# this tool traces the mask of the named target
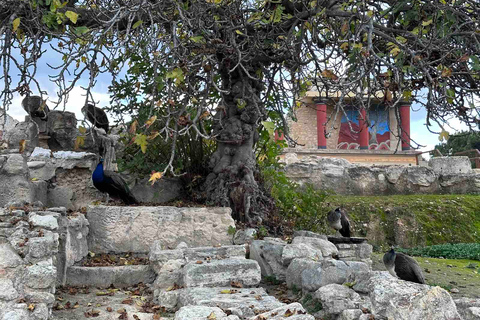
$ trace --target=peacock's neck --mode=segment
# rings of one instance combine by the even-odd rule
[[[103,181],[104,177],[103,164],[101,163],[99,163],[96,168],[92,175],[92,180],[95,182],[99,182]]]

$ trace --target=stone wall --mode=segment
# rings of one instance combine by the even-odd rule
[[[27,207],[23,201],[19,203],[12,203],[7,209],[0,209],[0,315],[0,319],[45,320],[49,317],[55,299],[54,297],[57,272],[57,256],[59,244],[60,217],[65,214],[65,208],[56,209],[52,208],[46,211],[39,207],[33,206]]]
[[[289,161],[285,168],[286,175],[294,181],[300,184],[310,183],[319,189],[330,191],[340,195],[380,195],[403,194],[480,194],[480,174],[472,170],[467,157],[435,158],[431,160],[429,167],[417,166],[402,166],[398,165],[384,166],[369,166],[353,164],[344,159],[315,157],[316,156],[295,160],[295,154],[284,157]]]

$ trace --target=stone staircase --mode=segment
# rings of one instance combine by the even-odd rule
[[[425,319],[437,314],[448,315],[437,319],[461,319],[449,294],[441,288],[404,282],[396,279],[385,273],[371,272],[371,247],[361,238],[335,238],[304,231],[296,232],[291,243],[276,238],[254,239],[252,230],[238,231],[234,236],[228,232],[235,225],[228,208],[122,207],[90,206],[85,213],[67,213],[65,208],[51,208],[46,210],[38,206],[13,205],[0,212],[0,320],[69,320],[91,318],[104,320],[117,319],[144,320],[172,319],[177,320],[265,320],[278,319],[311,320],[324,318],[347,320],[363,320],[379,317],[388,317],[391,309],[402,316],[407,297],[418,297],[408,302],[408,308],[419,308],[416,304],[428,300],[436,309],[429,308],[421,309],[413,319]],[[302,304],[318,306],[308,313],[300,303],[277,298],[260,286],[262,277],[284,281],[290,290],[302,293]],[[93,257],[113,255],[124,257],[141,257],[142,264],[132,264],[127,258],[123,265],[100,266],[83,262]],[[477,305],[463,303],[464,314],[476,312]],[[388,287],[399,288],[393,293]],[[382,291],[382,295],[370,294]]]

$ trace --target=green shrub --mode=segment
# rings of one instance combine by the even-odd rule
[[[397,251],[406,253],[413,256],[417,256],[437,258],[454,259],[461,259],[480,260],[480,243],[458,243],[454,244],[448,244],[434,245],[426,247],[419,247],[408,249],[397,249]]]

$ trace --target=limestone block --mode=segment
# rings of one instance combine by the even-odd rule
[[[371,277],[367,280],[367,286],[369,290],[369,294],[372,304],[372,313],[381,318],[389,318],[399,320],[408,320],[433,319],[437,320],[456,319],[461,319],[458,313],[454,302],[448,292],[439,287],[434,287],[401,280],[393,277],[387,272],[373,272]]]
[[[27,254],[28,259],[34,258],[38,258],[47,257],[56,254],[58,251],[59,241],[59,237],[57,233],[47,233],[44,237],[40,237],[30,238],[27,243],[28,247],[28,256]]]
[[[52,305],[55,301],[55,297],[52,293],[39,291],[34,290],[26,288],[25,293],[25,299],[28,301],[32,303],[44,303],[48,305]]]
[[[406,168],[405,166],[388,166],[385,173],[386,175],[387,181],[393,184],[397,183],[397,182],[401,176],[404,172]]]
[[[349,274],[350,276],[351,271],[344,261],[330,259],[322,261],[320,267],[316,265],[314,268],[304,270],[302,273],[302,289],[309,291],[315,291],[324,286],[331,284],[342,284],[347,281]]]
[[[158,207],[125,207],[103,206],[89,206],[87,210],[87,216],[90,226],[88,241],[90,250],[94,252],[126,252],[149,253],[150,245],[157,239],[163,248],[173,248],[181,242],[185,242],[191,247],[222,245],[231,245],[231,235],[227,234],[230,226],[234,227],[234,221],[231,216],[231,208],[196,208]]]
[[[234,244],[239,245],[243,244],[250,243],[254,240],[257,233],[256,229],[251,228],[247,228],[247,229],[237,231],[234,236],[233,241]]]
[[[339,317],[338,320],[358,320],[359,318],[363,313],[361,310],[357,309],[347,309],[342,312]]]
[[[203,286],[207,287],[224,286],[229,286],[232,281],[241,283],[245,287],[249,287],[259,285],[261,278],[261,273],[260,268],[257,262],[253,260],[241,259],[227,259],[223,260],[215,260],[208,263],[199,264],[195,262],[191,262],[186,265],[183,270],[183,285],[186,287],[194,287]]]
[[[282,253],[286,243],[279,242],[274,240],[270,240],[254,240],[250,245],[250,259],[257,261],[261,268],[262,276],[275,276],[279,280],[286,280],[286,267],[282,263]]]
[[[282,251],[282,255],[281,260],[283,265],[287,267],[293,259],[300,258],[304,258],[309,259],[315,261],[319,261],[323,259],[322,251],[308,244],[304,243],[293,243],[291,244],[287,244]]]
[[[58,223],[56,218],[52,216],[44,216],[38,215],[34,213],[30,213],[32,214],[29,214],[29,223],[32,223],[34,227],[39,227],[54,231],[58,229]]]
[[[436,173],[431,169],[427,167],[417,166],[412,167],[407,167],[405,170],[405,175],[407,180],[410,184],[419,186],[424,187],[428,187],[432,185],[436,181],[437,177]]]
[[[154,293],[155,298],[159,306],[165,308],[168,312],[174,311],[177,309],[177,305],[180,292],[184,290],[184,289],[168,291],[164,290],[160,290],[156,289]]]
[[[5,163],[2,168],[4,172],[5,173],[9,175],[18,175],[25,174],[26,172],[26,164],[22,155],[20,154],[11,154],[7,159]]]
[[[302,287],[302,274],[304,270],[311,269],[321,267],[320,262],[312,261],[314,260],[299,258],[297,258],[292,260],[288,267],[286,275],[286,281],[288,288],[292,288],[301,289]]]
[[[272,296],[269,296],[263,288],[242,288],[220,287],[212,288],[198,287],[196,288],[188,288],[180,290],[178,301],[179,306],[194,305],[210,306],[212,307],[217,306],[224,310],[228,310],[233,314],[245,319],[265,310],[271,310],[285,305]],[[222,293],[229,290],[228,294]]]
[[[187,262],[200,260],[215,259],[215,260],[231,258],[245,259],[246,253],[246,249],[245,245],[226,245],[228,246],[214,247],[207,247],[189,248],[183,249],[184,256]]]
[[[76,216],[68,216],[67,221],[68,228],[67,230],[65,250],[67,268],[87,256],[88,252],[88,248],[87,237],[89,230],[88,225],[89,225],[88,221],[83,214],[79,214]]]
[[[166,263],[162,269],[158,271],[155,270],[156,274],[156,278],[153,287],[157,289],[165,289],[175,285],[183,285],[182,280],[182,276],[183,274],[181,269],[183,265],[177,260],[173,260]],[[163,271],[165,267],[172,270]]]
[[[31,154],[29,160],[30,158],[30,161],[42,159],[50,159],[51,155],[51,150],[49,149],[45,149],[40,147],[36,147]]]
[[[12,310],[5,313],[2,319],[3,320],[24,320],[29,319],[29,314],[27,310],[19,309],[17,310]]]
[[[328,318],[334,318],[340,315],[344,310],[351,309],[360,309],[364,307],[362,297],[361,299],[360,295],[353,290],[345,286],[338,284],[329,284],[318,289],[315,293],[314,298],[319,301],[322,305],[322,313],[323,317]]]
[[[469,174],[473,172],[469,158],[466,156],[452,156],[450,157],[435,157],[430,159],[428,164],[433,170],[433,171],[439,175]]]
[[[63,186],[56,186],[58,187],[48,189],[47,198],[47,204],[50,208],[50,206],[62,206],[72,210],[76,207],[74,206],[75,198],[75,194],[71,187]]]
[[[455,299],[454,301],[456,305],[458,313],[461,315],[464,320],[474,320],[480,319],[480,314],[478,314],[478,311],[480,311],[480,299],[465,298],[461,298],[459,299]],[[474,317],[477,316],[477,318]]]
[[[253,317],[248,318],[248,320],[255,320],[259,319],[270,320],[281,320],[285,319],[294,320],[316,320],[313,316],[308,314],[301,304],[297,302],[295,302],[269,311],[258,315]]]
[[[179,309],[175,314],[174,320],[204,320],[210,316],[214,319],[223,319],[228,317],[221,309],[217,307],[195,306],[186,306]],[[213,313],[214,317],[212,315]]]
[[[30,288],[37,289],[43,289],[50,288],[55,283],[56,277],[56,268],[52,265],[51,261],[46,260],[33,265],[26,268],[26,271],[24,281],[25,285]]]
[[[47,198],[48,190],[48,183],[45,181],[31,181],[30,186],[30,198],[32,202],[37,201],[39,201],[46,204],[48,201],[48,196]]]
[[[463,318],[465,320],[476,320],[480,319],[480,307],[470,307],[465,310]]]
[[[26,144],[26,149],[29,153],[37,147],[39,142],[38,135],[38,129],[36,123],[30,122],[21,122],[19,123],[5,134],[4,138],[8,143],[8,147],[11,149],[18,148],[21,140],[25,140]]]
[[[318,249],[321,250],[323,257],[327,258],[328,257],[332,257],[338,255],[338,250],[336,246],[332,243],[327,240],[321,239],[322,238],[302,237],[295,237],[292,242],[292,244],[303,243],[308,244],[313,247]]]
[[[30,319],[35,320],[48,320],[50,312],[49,308],[48,307],[45,303],[37,303],[35,306],[35,308],[31,314],[30,317]]]
[[[356,244],[356,257],[360,259],[368,259],[370,258],[373,251],[373,246],[367,243]]]
[[[294,231],[293,238],[298,237],[308,237],[319,238],[325,240],[327,240],[327,236],[322,234],[320,234],[313,232],[305,230],[296,230],[298,231]]]
[[[54,110],[49,113],[47,123],[47,133],[49,137],[48,144],[51,150],[73,150],[76,137],[76,132],[77,120],[74,113],[65,111],[60,111]]]
[[[140,282],[147,284],[153,282],[155,278],[155,274],[149,265],[131,265],[127,266],[99,267],[90,267],[72,266],[67,269],[66,284],[74,286],[80,286],[85,285],[105,288],[112,285],[116,287],[125,287],[132,286]]]
[[[19,295],[17,291],[14,287],[13,283],[10,279],[0,278],[0,300],[4,300],[9,301],[17,298]]]
[[[0,243],[0,268],[14,268],[23,264],[24,263],[22,259],[13,248],[10,243]]]

